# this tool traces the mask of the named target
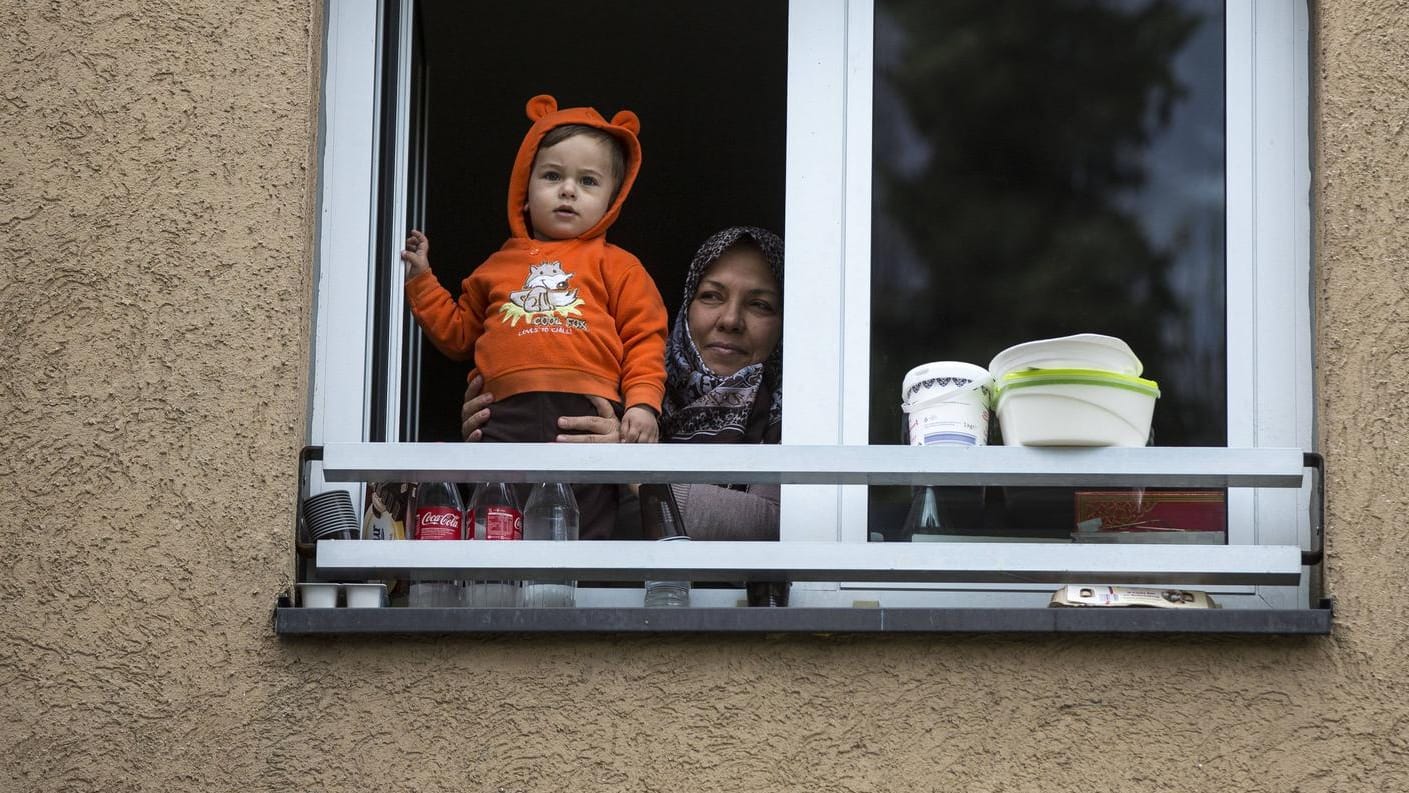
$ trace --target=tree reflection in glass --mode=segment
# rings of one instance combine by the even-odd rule
[[[871,443],[901,443],[900,382],[910,368],[931,360],[959,360],[985,365],[998,351],[1019,342],[1080,332],[1107,333],[1127,340],[1162,387],[1152,434],[1160,445],[1223,445],[1226,441],[1224,58],[1223,3],[1210,0],[877,0],[875,24],[872,270]],[[1071,493],[1013,495],[1006,511],[990,493],[986,510],[968,522],[1060,534],[1071,530]],[[872,489],[871,530],[894,538],[910,499],[906,489]],[[1029,496],[1036,498],[1034,510],[1019,509]]]

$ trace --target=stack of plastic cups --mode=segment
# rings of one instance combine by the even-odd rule
[[[308,497],[302,503],[302,511],[306,527],[311,541],[328,540],[358,539],[361,533],[360,524],[349,493],[343,490],[335,490]]]

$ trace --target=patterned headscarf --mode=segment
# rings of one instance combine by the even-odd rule
[[[683,300],[670,334],[666,354],[667,379],[662,422],[662,442],[725,443],[779,443],[781,438],[782,384],[782,338],[767,359],[723,378],[706,367],[689,331],[688,311],[699,283],[706,269],[740,241],[758,248],[777,282],[781,294],[783,279],[783,240],[774,233],[755,227],[738,226],[721,231],[706,240],[694,257],[686,277]]]

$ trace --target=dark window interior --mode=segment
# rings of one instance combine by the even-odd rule
[[[481,4],[426,0],[418,4],[425,105],[425,228],[432,241],[431,262],[439,279],[455,295],[463,278],[507,238],[506,195],[512,161],[529,123],[523,112],[527,99],[542,92],[555,96],[562,107],[591,105],[608,118],[620,109],[632,109],[642,121],[643,170],[608,239],[639,257],[655,279],[673,319],[680,302],[684,271],[700,241],[729,225],[759,225],[782,232],[786,85],[786,2],[641,3],[631,2]],[[458,418],[468,364],[450,361],[427,344],[420,356],[418,441],[458,440]]]

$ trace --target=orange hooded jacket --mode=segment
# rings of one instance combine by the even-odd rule
[[[630,406],[645,405],[659,412],[664,392],[667,315],[657,287],[636,256],[605,241],[604,232],[615,221],[640,169],[639,122],[633,112],[621,111],[609,123],[590,107],[558,110],[555,98],[540,94],[527,102],[527,115],[533,122],[515,158],[508,194],[509,240],[464,280],[457,303],[429,271],[407,282],[405,291],[415,317],[436,348],[457,361],[471,358],[485,380],[485,389],[500,399],[525,392],[552,391],[596,395]],[[623,144],[627,165],[615,199],[599,222],[576,238],[560,240],[533,240],[525,210],[531,169],[541,140],[554,126],[580,123],[606,131]]]

